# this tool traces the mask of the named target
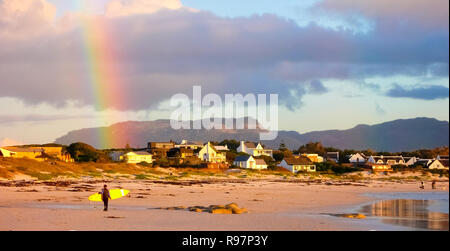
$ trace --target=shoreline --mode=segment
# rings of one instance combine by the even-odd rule
[[[210,182],[205,179],[201,182],[167,183],[130,180],[119,180],[108,183],[110,188],[126,188],[131,190],[130,196],[110,202],[110,211],[102,212],[103,203],[92,203],[86,200],[88,196],[100,190],[103,182],[90,183],[83,181],[65,183],[60,181],[64,186],[57,186],[58,182],[44,182],[39,184],[29,183],[25,186],[0,186],[0,230],[45,230],[117,230],[132,231],[136,230],[173,231],[225,231],[229,230],[242,231],[266,231],[341,230],[371,230],[359,220],[334,217],[329,214],[344,213],[353,206],[370,202],[374,199],[363,195],[368,193],[411,192],[420,192],[417,184],[411,183],[381,182],[371,182],[366,186],[339,185],[295,182],[260,181],[248,180],[236,182]],[[206,206],[233,203],[248,209],[250,213],[238,215],[215,215],[208,213],[197,213],[186,211],[161,210],[157,208],[184,206]],[[448,193],[448,182],[445,188]]]

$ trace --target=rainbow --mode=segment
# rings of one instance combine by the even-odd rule
[[[95,101],[95,109],[102,112],[103,116],[99,116],[99,123],[105,126],[109,126],[118,120],[110,109],[113,108],[123,107],[124,101],[123,92],[125,88],[122,81],[120,69],[117,64],[120,62],[120,55],[118,51],[117,39],[114,39],[113,32],[106,17],[102,16],[91,17],[85,16],[81,18],[82,33],[88,78],[89,83],[92,89],[93,97]],[[97,141],[100,143],[99,147],[103,149],[120,146],[119,139],[109,127],[101,127],[99,133]],[[79,1],[83,11],[85,8],[83,1]]]

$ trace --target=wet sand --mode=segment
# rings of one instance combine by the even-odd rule
[[[30,184],[22,186],[0,186],[0,230],[32,230],[123,230],[127,231],[142,230],[152,230],[189,231],[194,230],[217,231],[236,230],[259,231],[270,230],[274,231],[291,230],[372,230],[373,226],[363,220],[335,217],[330,215],[347,212],[358,205],[374,201],[373,197],[363,195],[369,193],[406,192],[425,192],[415,183],[373,182],[361,184],[349,184],[343,185],[263,181],[195,183],[170,184],[131,180],[108,182],[109,189],[122,188],[130,190],[129,196],[110,202],[110,211],[102,212],[103,204],[87,201],[88,196],[101,190],[103,183],[78,182],[62,185],[49,183],[45,184]],[[233,202],[248,209],[249,213],[236,215],[221,215],[206,213],[199,213],[180,210],[162,210],[158,208],[182,206],[188,207],[193,206],[226,205]],[[443,182],[438,184],[442,191],[448,191],[448,182]]]
[[[360,212],[372,218],[377,218],[381,223],[405,227],[411,230],[426,230],[449,231],[449,196],[448,192],[442,192],[434,191],[429,193],[418,193],[396,194],[386,194],[385,199],[377,201],[373,203],[365,205],[361,208]],[[400,199],[386,199],[386,197],[395,197]]]

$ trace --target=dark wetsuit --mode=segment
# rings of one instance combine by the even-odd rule
[[[102,199],[104,203],[104,211],[107,211],[108,209],[108,203],[109,199],[111,199],[109,191],[107,188],[103,188],[101,193],[102,195]]]

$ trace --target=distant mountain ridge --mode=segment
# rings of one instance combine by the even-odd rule
[[[324,146],[342,149],[352,149],[361,150],[372,149],[378,151],[396,152],[435,148],[449,145],[449,122],[428,118],[416,118],[391,121],[375,125],[360,125],[347,130],[334,130],[318,131],[301,134],[295,131],[279,131],[278,138],[272,141],[261,141],[268,147],[277,149],[282,141],[289,149],[296,149],[309,142],[321,142]],[[170,120],[157,120],[140,122],[132,121],[118,123],[108,127],[108,131],[118,140],[117,144],[107,148],[122,148],[127,144],[133,147],[145,147],[149,141],[167,141],[172,140],[179,142],[184,139],[194,141],[221,141],[227,139],[254,141],[259,141],[259,133],[263,132],[262,129],[222,130],[207,130],[203,129],[197,130],[171,129]],[[97,138],[101,128],[89,128],[69,132],[69,133],[55,140],[55,143],[67,145],[76,142],[83,142],[98,148],[102,145]]]

